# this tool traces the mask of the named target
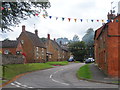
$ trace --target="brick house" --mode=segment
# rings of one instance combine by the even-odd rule
[[[62,49],[62,60],[65,61],[69,59],[71,54],[69,50],[68,51],[68,47],[67,44],[62,44],[61,40],[60,43],[60,45]]]
[[[1,44],[0,49],[1,52],[2,50],[2,54],[9,54],[16,55],[18,51],[19,53],[20,49],[22,51],[21,43],[20,43],[16,40],[7,40],[7,39],[3,41],[0,41],[1,42],[0,46]]]
[[[47,59],[46,57],[47,61],[63,61],[67,60],[68,57],[69,59],[68,54],[68,50],[66,50],[66,49],[61,47],[55,40],[56,39],[52,40],[50,38],[50,34],[48,34],[47,38],[44,42],[46,46],[47,50]]]
[[[23,25],[22,27],[22,31],[19,37],[18,36],[18,41],[22,43],[21,44],[23,49],[23,53],[25,53],[26,57],[26,63],[34,63],[45,62],[46,60],[46,48],[43,42],[39,39],[38,34],[38,30],[35,30],[35,34],[27,31],[25,30],[25,26]]]
[[[97,64],[100,69],[104,71],[104,74],[105,72],[108,76],[113,77],[120,77],[120,74],[117,74],[120,72],[118,72],[120,69],[118,66],[118,63],[120,63],[119,53],[120,49],[120,40],[119,42],[120,38],[120,15],[119,15],[115,17],[114,16],[115,15],[108,14],[108,19],[111,21],[105,24],[101,27],[95,31],[95,37],[94,35],[95,45],[94,43],[95,47],[95,59]],[[114,17],[114,19],[112,18]]]

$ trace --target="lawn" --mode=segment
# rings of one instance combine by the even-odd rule
[[[54,65],[67,65],[68,63],[68,61],[60,61],[58,62],[47,62],[47,64]]]
[[[3,70],[4,74],[3,77],[8,80],[9,80],[16,76],[17,75],[21,74],[22,73],[33,71],[44,69],[49,68],[53,67],[52,66],[48,64],[44,63],[32,63],[30,64],[17,64],[5,65]]]
[[[28,72],[39,70],[51,68],[54,66],[52,65],[66,65],[69,63],[66,61],[63,61],[59,62],[53,62],[41,63],[37,63],[23,64],[18,64],[4,65],[3,71],[3,73],[4,71],[3,76],[5,80],[10,80],[17,75]]]
[[[80,80],[80,78],[91,79],[92,77],[91,72],[89,66],[89,64],[88,64],[86,65],[85,65],[79,68],[79,70],[77,72],[77,76]]]

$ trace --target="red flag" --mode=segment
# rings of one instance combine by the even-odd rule
[[[2,8],[1,6],[1,10],[4,10],[3,6]]]
[[[72,18],[68,18],[69,23],[71,19]]]
[[[35,15],[37,16],[40,15],[36,13]]]

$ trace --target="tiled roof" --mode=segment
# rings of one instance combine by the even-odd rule
[[[16,40],[5,40],[0,42],[2,42],[2,44],[0,44],[0,47],[5,48],[16,48],[18,44],[18,41]],[[1,47],[1,45],[2,45],[2,46]]]
[[[41,48],[45,48],[45,45],[44,44],[39,38],[36,34],[26,31],[25,32],[29,37],[32,41],[35,47],[36,46],[41,47]]]

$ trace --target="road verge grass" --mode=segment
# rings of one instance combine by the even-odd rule
[[[47,64],[54,65],[67,65],[68,63],[68,61],[62,61],[56,62],[58,61],[54,62],[47,62]]]
[[[59,62],[52,62],[40,63],[36,63],[22,64],[15,64],[5,65],[3,66],[3,70],[4,74],[3,72],[3,78],[6,80],[10,80],[14,77],[20,74],[33,71],[41,70],[51,68],[54,66],[52,65],[66,65],[69,63],[66,61],[63,61]]]
[[[91,70],[90,72],[89,64],[87,64],[79,68],[78,72],[77,70],[77,75],[78,79],[84,78],[85,79],[92,79]]]

